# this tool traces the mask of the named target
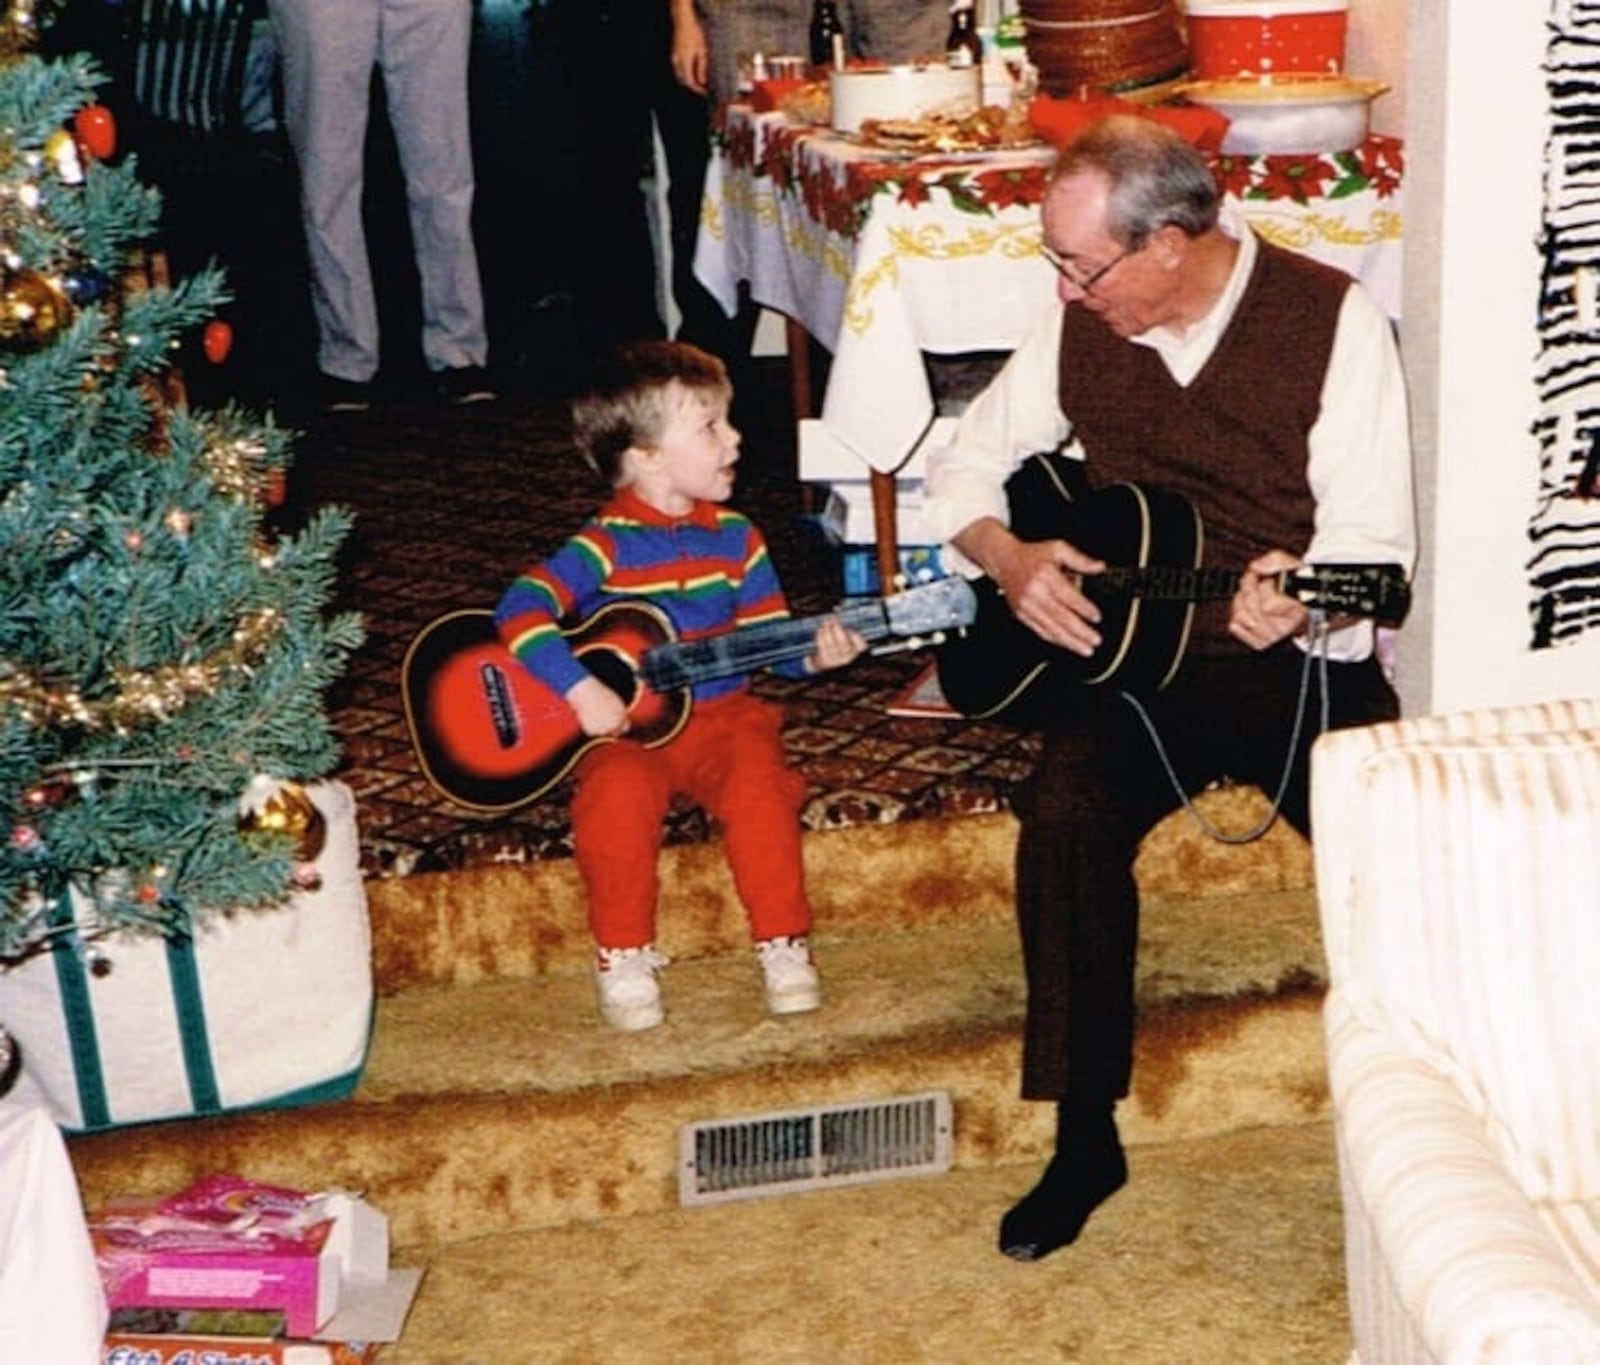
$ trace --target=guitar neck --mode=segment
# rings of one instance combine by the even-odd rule
[[[1304,566],[1275,575],[1278,590],[1313,609],[1356,616],[1394,625],[1404,618],[1409,604],[1409,589],[1398,565],[1334,565]],[[1109,596],[1139,597],[1147,600],[1195,602],[1229,599],[1237,590],[1243,575],[1237,571],[1176,566],[1148,566],[1139,568],[1115,567],[1089,580],[1093,590]]]
[[[825,615],[762,623],[691,641],[671,642],[650,649],[641,663],[640,675],[649,687],[659,692],[749,672],[809,655]],[[831,614],[871,644],[892,634],[889,619],[881,599],[844,605]]]
[[[1159,601],[1212,601],[1230,599],[1239,587],[1241,576],[1238,572],[1219,568],[1197,568],[1169,565],[1155,565],[1141,568],[1127,567],[1111,567],[1089,580],[1095,590]],[[1280,578],[1280,586],[1287,582],[1288,574]]]

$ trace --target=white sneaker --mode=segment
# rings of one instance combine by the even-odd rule
[[[811,956],[807,939],[803,936],[780,936],[756,942],[755,948],[763,975],[767,1008],[774,1016],[817,1010],[821,1003],[820,978]]]
[[[651,945],[637,948],[621,949],[598,948],[595,969],[601,1015],[607,1024],[620,1031],[642,1031],[658,1026],[664,1019],[657,973],[669,960]]]

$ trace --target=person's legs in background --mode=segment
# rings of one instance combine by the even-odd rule
[[[331,385],[334,405],[362,406],[379,365],[379,325],[362,216],[365,148],[373,65],[378,51],[379,0],[327,4],[325,0],[269,0],[269,11],[281,62],[285,122],[299,171],[302,210],[318,339],[318,368]]]
[[[474,182],[467,81],[473,15],[469,0],[383,0],[379,55],[391,124],[403,174],[412,241],[421,289],[423,356],[429,370],[447,380],[465,371],[473,382],[448,395],[462,401],[491,396],[481,381],[489,349],[472,219]]]
[[[666,199],[671,255],[671,291],[680,317],[675,336],[720,356],[730,367],[735,359],[729,352],[733,337],[732,322],[694,274],[693,262],[698,235],[706,171],[710,158],[711,108],[707,99],[678,83],[664,54],[653,112],[664,155],[667,176]]]
[[[567,102],[582,175],[581,188],[570,208],[556,208],[569,216],[565,249],[575,301],[575,323],[580,345],[586,350],[666,333],[656,302],[655,259],[643,186],[649,164],[652,85],[660,55],[651,37],[652,26],[639,23],[634,7],[617,0],[552,0],[552,34],[566,69]]]

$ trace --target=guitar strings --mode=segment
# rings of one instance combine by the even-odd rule
[[[1306,713],[1314,660],[1320,683],[1319,734],[1329,729],[1330,715],[1327,638],[1328,625],[1326,612],[1313,608],[1309,622],[1309,642],[1304,654],[1295,717],[1282,772],[1267,813],[1257,825],[1243,832],[1231,832],[1222,829],[1200,811],[1184,785],[1148,711],[1136,696],[1125,691],[1120,694],[1136,712],[1148,733],[1166,775],[1186,812],[1207,837],[1225,844],[1240,845],[1252,842],[1263,836],[1277,820],[1289,783]]]

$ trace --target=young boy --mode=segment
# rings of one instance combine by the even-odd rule
[[[820,1005],[820,981],[807,944],[812,915],[804,886],[798,813],[807,785],[784,761],[779,708],[752,695],[747,674],[696,684],[687,725],[669,742],[653,748],[627,740],[628,706],[574,655],[558,625],[619,599],[646,599],[665,611],[684,640],[787,617],[788,607],[761,534],[744,515],[722,506],[732,494],[740,437],[728,420],[731,388],[721,361],[684,343],[649,341],[626,345],[598,367],[572,407],[578,449],[613,488],[613,495],[552,557],[527,569],[504,594],[495,616],[502,641],[536,677],[570,705],[584,734],[620,741],[592,746],[579,761],[571,813],[576,853],[597,948],[596,975],[601,1013],[610,1026],[629,1031],[653,1028],[664,1019],[657,973],[667,960],[654,949],[660,828],[674,794],[686,794],[719,822],[737,890],[748,916],[771,1013],[788,1015]],[[778,670],[796,676],[843,666],[866,649],[862,637],[830,617],[817,630],[812,654]]]

